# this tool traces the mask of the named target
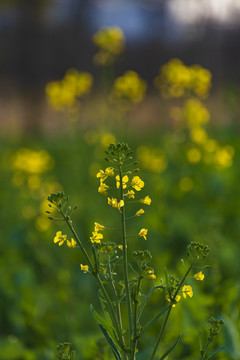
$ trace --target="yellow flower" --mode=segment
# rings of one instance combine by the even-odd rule
[[[84,265],[80,264],[81,270],[85,273],[87,273],[89,268],[89,266],[88,265]]]
[[[70,247],[74,248],[76,245],[76,241],[72,238],[71,237],[71,241],[67,240],[67,246]]]
[[[124,206],[124,201],[122,200],[121,199],[118,203],[116,198],[108,198],[108,204],[115,208],[119,209],[118,210],[122,207]]]
[[[135,198],[135,192],[132,190],[128,190],[128,192],[124,195],[127,196],[129,198]]]
[[[67,235],[62,235],[62,233],[63,232],[59,231],[55,234],[57,235],[54,237],[54,243],[58,243],[60,247],[62,244],[63,246],[63,244],[67,239]]]
[[[149,229],[146,229],[142,228],[139,233],[138,235],[141,237],[143,237],[146,241],[147,238],[146,237],[148,230]]]
[[[109,186],[105,184],[102,180],[101,178],[100,183],[100,185],[98,189],[98,192],[104,195],[107,195],[107,191],[109,188]]]
[[[95,226],[94,231],[97,232],[105,229],[106,228],[102,225],[96,222],[95,221],[94,226]]]
[[[201,270],[199,273],[198,271],[198,273],[194,275],[194,277],[196,280],[200,280],[200,281],[204,280],[204,276],[205,277],[203,273],[202,272]]]
[[[141,209],[136,212],[136,216],[141,216],[143,213],[144,215],[144,211],[145,210]]]
[[[101,243],[99,242],[103,239],[103,235],[102,234],[97,232],[98,231],[94,231],[93,233],[92,231],[92,237],[90,237],[91,242],[94,243]]]
[[[154,274],[153,270],[148,270],[148,274],[149,274],[147,277],[147,279],[156,279],[156,275]]]
[[[180,297],[182,296],[178,295],[175,297],[175,301],[177,302],[182,298]],[[166,296],[166,300],[170,302],[171,301],[169,297],[170,296]],[[176,307],[176,304],[173,304],[172,307]]]
[[[122,179],[123,189],[124,189],[127,187],[126,183],[130,180],[129,179],[127,175],[125,175],[125,177],[124,175]],[[116,177],[116,185],[118,189],[120,186],[120,177],[118,174]]]
[[[148,196],[144,197],[146,198],[140,200],[139,202],[144,204],[149,205],[151,204],[151,198]]]
[[[183,296],[186,300],[188,294],[189,297],[193,297],[193,291],[191,286],[189,285],[184,285],[182,289]]]
[[[132,180],[131,185],[135,190],[140,191],[144,186],[144,182],[138,177],[140,176],[134,176]]]
[[[98,179],[99,177],[102,182],[109,176],[112,177],[114,176],[114,169],[111,167],[109,167],[104,170],[106,171],[101,170],[100,169],[96,176]]]

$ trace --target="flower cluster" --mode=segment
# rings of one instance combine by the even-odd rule
[[[68,239],[67,241],[67,235],[63,235],[61,231],[58,231],[56,234],[55,238],[54,236],[54,243],[58,243],[59,246],[61,246],[66,242],[68,247],[74,248],[75,247],[77,243],[76,242],[72,237],[70,242]]]
[[[200,98],[204,98],[208,96],[211,85],[211,74],[209,70],[205,69],[199,65],[186,66],[180,59],[173,58],[167,63],[162,66],[159,70],[159,75],[155,79],[155,83],[156,87],[160,90],[163,97],[166,98],[176,98],[181,97],[187,94],[192,93]]]
[[[103,234],[99,232],[102,231],[106,228],[104,226],[96,222],[94,224],[94,231],[92,233],[92,237],[91,235],[90,239],[92,243],[100,243],[103,238]]]
[[[58,81],[49,82],[46,86],[46,92],[47,98],[52,107],[56,110],[62,110],[71,108],[77,105],[78,99],[85,95],[89,93],[93,82],[93,78],[91,74],[87,72],[80,72],[75,69],[69,69],[62,80]]]
[[[100,49],[94,56],[93,60],[96,65],[103,66],[108,66],[114,63],[117,57],[124,51],[125,45],[125,39],[124,35],[122,31],[119,27],[107,27],[101,29],[93,35],[93,43]]]
[[[124,75],[117,78],[116,78],[114,82],[113,89],[110,95],[110,100],[114,102],[118,102],[120,101],[126,104],[137,103],[141,102],[143,99],[147,88],[147,84],[135,71],[129,70],[130,71],[126,71]]]

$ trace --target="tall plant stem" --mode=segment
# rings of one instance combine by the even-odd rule
[[[132,313],[131,300],[129,287],[128,268],[127,244],[126,237],[126,226],[125,217],[126,219],[125,212],[125,207],[124,205],[121,209],[121,220],[122,236],[123,258],[123,271],[125,287],[126,295],[127,311],[128,321],[129,341],[129,345],[131,348],[132,334]],[[124,202],[123,189],[122,171],[120,161],[120,159],[119,162],[119,167],[120,189],[120,197]]]
[[[70,221],[64,214],[62,210],[60,210],[61,213],[64,219],[71,231],[74,237],[77,241],[90,267],[93,272],[94,273],[92,273],[96,280],[104,296],[108,306],[108,310],[116,330],[118,338],[119,343],[120,343],[122,348],[124,349],[124,341],[122,333],[117,319],[114,310],[111,300],[108,294],[98,273],[95,272],[94,266],[80,239],[77,234],[71,223],[71,219]]]
[[[136,293],[136,299],[134,303],[134,307],[133,322],[133,334],[132,347],[131,360],[135,360],[135,356],[137,344],[138,339],[137,334],[138,313],[138,308],[139,302],[138,304],[138,299],[140,288],[141,278],[141,274],[139,274]]]
[[[212,341],[207,340],[209,341],[207,342],[205,347],[204,350],[201,351],[201,356],[200,360],[204,360],[205,356],[206,353],[209,346],[211,342]]]
[[[193,261],[189,268],[186,272],[182,280],[176,290],[171,301],[172,301],[171,305],[168,310],[166,315],[159,335],[155,346],[151,356],[150,360],[153,360],[156,353],[161,340],[165,329],[172,309],[173,302],[175,299],[186,278],[190,272],[192,268],[198,259],[198,257],[196,257]]]

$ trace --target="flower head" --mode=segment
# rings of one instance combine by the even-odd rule
[[[142,209],[141,209],[136,212],[136,216],[142,216],[140,215],[144,214],[145,211]]]
[[[148,230],[149,229],[146,229],[142,228],[139,233],[138,235],[141,237],[143,237],[146,241],[147,238],[146,237]]]
[[[114,169],[112,167],[108,167],[104,170],[106,171],[100,170],[99,171],[96,176],[96,177],[101,179],[102,181],[106,180],[106,178],[110,176],[111,177],[115,176],[114,175]]]
[[[89,268],[89,266],[88,265],[84,265],[80,264],[81,270],[85,273],[87,273]]]
[[[109,186],[104,183],[102,179],[100,179],[100,185],[98,189],[98,192],[104,195],[107,195],[107,191],[109,188]]]
[[[141,180],[139,176],[134,176],[132,180],[131,185],[136,191],[140,191],[144,186],[144,182]]]
[[[203,273],[202,272],[201,270],[199,273],[198,271],[198,273],[194,275],[194,277],[196,280],[200,280],[200,281],[204,280],[204,276],[205,277]]]
[[[189,285],[184,285],[182,289],[183,296],[186,300],[188,294],[189,297],[193,297],[193,291],[191,286]]]
[[[135,198],[135,192],[132,190],[128,190],[128,192],[124,195],[127,196],[129,198]]]
[[[59,231],[55,234],[57,235],[54,237],[54,243],[58,243],[60,247],[62,244],[63,246],[63,244],[67,239],[67,235],[62,235],[62,233],[63,232]]]
[[[125,177],[124,175],[122,179],[123,189],[124,189],[128,186],[126,185],[129,180],[128,176],[126,174]],[[120,186],[120,177],[118,174],[116,177],[116,185],[118,189]]]
[[[144,197],[146,198],[140,200],[139,202],[144,204],[149,205],[151,204],[151,198],[148,196]]]
[[[92,236],[90,238],[91,242],[94,243],[100,243],[103,238],[103,235],[102,234],[97,232],[98,231],[94,231],[93,233],[92,231]]]
[[[74,248],[75,247],[77,242],[72,238],[71,237],[71,241],[67,240],[67,246],[70,247]]]
[[[96,222],[94,224],[94,231],[96,232],[104,230],[106,228],[104,226]]]
[[[153,270],[148,270],[148,274],[147,279],[156,279],[156,275],[155,275]]]
[[[124,206],[124,202],[125,201],[121,200],[118,202],[116,198],[108,198],[108,204],[115,208],[118,208],[116,209],[120,210],[120,208]]]

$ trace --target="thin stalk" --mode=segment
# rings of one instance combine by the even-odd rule
[[[118,299],[116,289],[114,283],[114,281],[112,275],[112,271],[110,259],[109,260],[108,264],[109,268],[109,276],[111,285],[114,298],[116,306],[116,312],[119,323],[119,326],[122,333],[122,326],[121,309],[120,304]]]
[[[153,360],[157,350],[162,337],[168,321],[172,308],[173,303],[171,303],[171,304],[165,318],[159,335],[155,346],[152,354],[150,360]],[[198,257],[196,257],[193,261],[189,268],[185,274],[183,278],[175,292],[172,299],[170,300],[174,301],[179,291],[185,280],[195,263],[198,259]]]
[[[62,211],[63,210],[60,210],[63,217],[69,227],[71,231],[78,243],[86,259],[90,266],[91,270],[93,270],[93,273],[92,273],[96,280],[107,302],[108,306],[109,313],[113,322],[114,326],[115,326],[118,337],[118,340],[121,345],[121,346],[124,350],[123,340],[123,336],[120,330],[118,321],[117,320],[111,300],[106,290],[98,273],[95,273],[94,265],[93,264],[81,241],[78,236],[69,219],[67,218],[66,217]]]
[[[140,289],[141,278],[141,274],[139,274],[139,276],[137,286],[137,290],[136,294],[137,298],[134,303],[134,307],[133,322],[133,334],[132,347],[132,351],[130,359],[133,360],[135,360],[135,356],[137,344],[138,339],[137,335],[137,331],[138,313],[138,296]]]
[[[201,356],[200,360],[204,360],[205,356],[206,353],[209,346],[211,342],[211,341],[208,340],[207,345],[206,343],[205,349],[201,351]]]
[[[125,287],[126,294],[127,312],[128,320],[129,342],[129,346],[131,345],[132,325],[132,315],[131,300],[129,287],[128,268],[127,246],[126,235],[125,211],[125,207],[124,205],[121,209],[121,216],[122,236],[123,258],[123,271]],[[122,171],[121,166],[119,163],[119,167],[120,189],[120,197],[124,202],[123,190]]]

